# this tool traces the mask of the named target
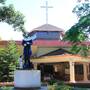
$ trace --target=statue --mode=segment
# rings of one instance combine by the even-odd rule
[[[30,58],[32,54],[31,48],[32,42],[32,40],[28,33],[25,33],[24,38],[22,42],[23,47],[24,45],[23,52],[23,58],[24,60],[23,69],[31,69],[32,67],[32,65],[30,61]]]
[[[30,36],[29,34],[25,32],[24,34],[25,34],[23,41],[22,39],[23,51],[23,68],[20,69],[15,71],[14,76],[14,85],[15,89],[19,90],[23,89],[21,90],[27,90],[28,87],[28,90],[30,89],[31,90],[31,88],[34,88],[41,87],[41,79],[40,70],[29,70],[33,68],[31,62],[30,63],[30,58],[32,54],[31,45],[34,43],[32,43],[36,38],[38,36],[34,35]]]

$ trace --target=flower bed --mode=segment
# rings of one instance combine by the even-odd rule
[[[14,82],[0,82],[0,86],[14,86]]]

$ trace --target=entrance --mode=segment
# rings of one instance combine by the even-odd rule
[[[52,64],[40,64],[39,66],[38,64],[38,69],[41,70],[41,74],[42,80],[49,80],[53,78],[54,70],[54,68]]]

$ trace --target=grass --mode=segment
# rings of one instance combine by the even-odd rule
[[[90,88],[87,88],[84,84],[83,87],[82,87],[78,86],[80,87],[76,86],[75,87],[73,86],[67,85],[62,81],[58,82],[54,80],[52,80],[48,82],[48,90],[90,90]],[[84,86],[85,86],[85,87],[84,88]]]
[[[48,90],[72,90],[72,88],[70,86],[66,85],[50,85],[49,87],[48,85]]]
[[[62,85],[57,85],[59,86],[55,85],[49,85],[48,88],[48,90],[90,90],[89,88],[75,88],[65,85],[66,86]],[[13,90],[13,87],[9,87],[3,86],[4,87],[0,87],[0,90]]]
[[[56,87],[57,86],[54,86],[50,85],[49,87],[48,85],[48,90],[90,90],[90,88],[75,88],[67,86],[63,86],[61,85],[60,87],[60,85]]]
[[[14,88],[12,87],[8,87],[4,86],[0,88],[0,90],[12,90]]]

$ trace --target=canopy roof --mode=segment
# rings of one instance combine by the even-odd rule
[[[81,63],[85,62],[83,63],[89,62],[90,64],[90,58],[88,56],[87,58],[79,56],[79,55],[65,54],[63,55],[58,55],[50,56],[46,56],[34,59],[31,59],[31,62],[34,63],[53,63],[66,62],[83,62]]]

